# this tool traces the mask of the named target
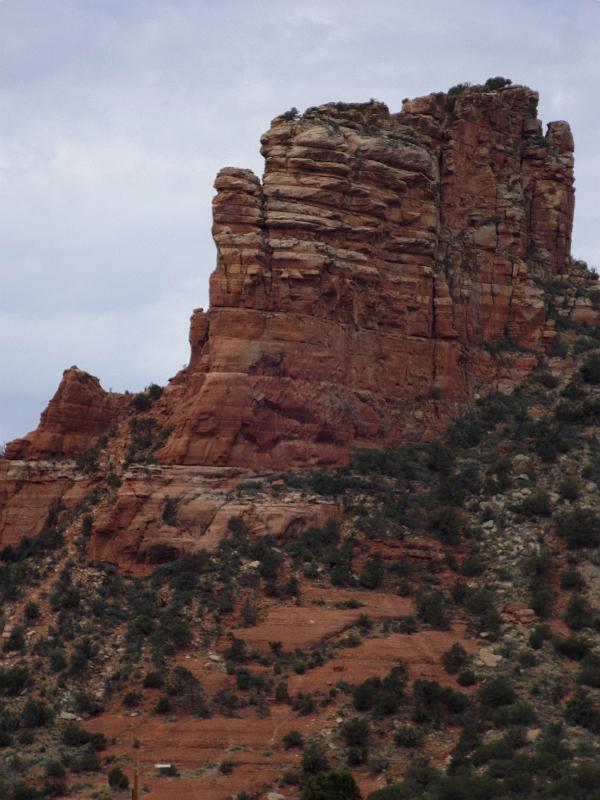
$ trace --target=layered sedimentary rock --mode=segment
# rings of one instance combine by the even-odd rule
[[[309,110],[299,119],[277,118],[261,140],[266,169],[262,182],[248,170],[223,169],[217,177],[213,232],[218,252],[217,267],[211,278],[211,309],[192,318],[191,367],[174,382],[173,434],[162,453],[163,461],[278,466],[344,462],[352,448],[430,436],[467,405],[474,395],[531,367],[534,358],[515,359],[503,376],[485,346],[507,339],[524,348],[540,350],[547,332],[547,303],[543,285],[567,268],[573,211],[573,142],[566,122],[551,123],[545,136],[536,115],[537,93],[517,86],[499,91],[468,90],[457,96],[438,94],[405,103],[402,113],[392,115],[382,103],[328,105]]]
[[[510,384],[534,366],[536,354],[554,337],[547,286],[571,270],[570,243],[573,212],[573,142],[567,123],[551,122],[545,135],[536,114],[538,95],[526,87],[508,87],[492,91],[477,86],[455,94],[436,94],[406,102],[401,113],[390,113],[384,103],[330,104],[276,118],[262,140],[265,170],[262,182],[249,170],[225,168],[217,176],[213,233],[217,249],[217,266],[211,278],[209,311],[193,313],[190,335],[190,365],[172,380],[154,410],[171,434],[157,456],[163,463],[277,468],[345,463],[353,449],[429,438],[470,405],[477,394]],[[79,452],[127,412],[122,396],[108,396],[90,377],[66,377],[34,434],[9,446],[8,457],[25,458]],[[506,340],[521,351],[499,361],[490,350]]]
[[[57,391],[42,415],[38,428],[23,439],[18,439],[6,445],[6,456],[10,459],[36,459],[51,455],[69,455],[80,453],[89,447],[94,440],[105,434],[122,414],[128,403],[124,395],[104,391],[97,378],[73,366],[65,371]]]

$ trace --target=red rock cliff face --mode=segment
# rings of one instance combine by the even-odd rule
[[[299,119],[276,118],[261,142],[266,165],[262,182],[249,170],[226,168],[217,175],[213,233],[218,252],[209,312],[195,311],[190,332],[191,364],[173,379],[156,407],[161,419],[173,432],[158,456],[163,463],[278,468],[345,463],[353,449],[431,437],[471,403],[476,394],[512,382],[535,364],[535,355],[516,355],[499,367],[488,346],[505,339],[536,352],[553,336],[544,285],[569,270],[573,199],[573,142],[566,122],[551,123],[545,136],[536,114],[538,94],[522,86],[491,91],[476,86],[458,95],[436,94],[406,102],[401,113],[391,114],[383,103],[333,104],[310,109]],[[124,404],[79,377],[62,384],[35,433],[8,447],[9,458],[81,451],[123,413]],[[81,389],[82,403],[71,397],[70,387]]]
[[[489,92],[474,88],[454,97],[440,94],[405,102],[402,114],[391,114],[382,103],[328,105],[308,110],[298,121],[277,117],[261,142],[266,162],[263,183],[248,170],[226,168],[217,175],[213,233],[219,254],[211,281],[211,309],[193,315],[190,367],[173,382],[172,436],[161,454],[163,462],[281,467],[345,462],[351,448],[428,437],[469,404],[476,392],[489,390],[502,377],[484,346],[506,338],[526,348],[542,348],[548,311],[542,284],[567,269],[573,212],[573,142],[566,122],[551,123],[545,137],[536,114],[538,94],[524,87]],[[523,359],[512,366],[516,374],[531,365]]]
[[[124,395],[110,393],[103,390],[98,379],[74,366],[64,371],[62,380],[54,396],[41,416],[40,424],[36,430],[23,439],[14,440],[6,445],[6,456],[10,459],[38,459],[50,455],[71,455],[82,452],[91,444],[94,439],[106,433],[127,405]]]

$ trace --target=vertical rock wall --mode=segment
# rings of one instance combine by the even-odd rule
[[[541,350],[547,330],[547,298],[543,286],[567,268],[573,213],[573,144],[567,123],[551,123],[545,136],[536,114],[538,94],[522,86],[487,92],[476,86],[458,95],[437,94],[405,102],[403,112],[392,115],[382,103],[324,105],[307,111],[300,119],[276,118],[261,142],[266,167],[262,182],[249,170],[226,168],[217,175],[213,233],[219,258],[211,280],[211,308],[193,316],[190,367],[173,382],[172,436],[161,456],[165,462],[281,466],[344,462],[352,448],[430,437],[468,406],[475,394],[523,374],[535,359],[521,354],[501,373],[488,347],[506,339],[524,350]]]

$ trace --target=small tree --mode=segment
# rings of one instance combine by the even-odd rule
[[[442,655],[442,663],[446,672],[449,674],[456,674],[466,666],[469,660],[467,651],[457,642],[452,645],[453,646]]]
[[[486,80],[484,87],[489,90],[497,90],[503,88],[512,84],[512,80],[510,79],[499,76],[495,77],[491,77]]]

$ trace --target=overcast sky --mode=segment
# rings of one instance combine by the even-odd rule
[[[374,96],[399,111],[402,99],[501,74],[540,91],[542,120],[569,119],[575,134],[577,196],[574,255],[600,265],[599,187],[600,183],[600,1],[594,0],[241,0],[0,0],[0,444],[34,428],[64,369],[73,364],[98,376],[105,388],[139,390],[152,381],[162,384],[188,360],[187,323],[193,308],[207,305],[209,276],[216,257],[210,233],[212,186],[218,168],[228,165],[262,170],[258,139],[273,117],[293,106],[303,109],[326,101],[364,101]]]

